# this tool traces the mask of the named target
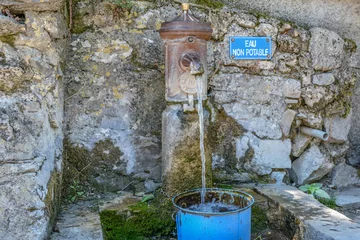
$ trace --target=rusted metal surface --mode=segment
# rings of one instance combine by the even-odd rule
[[[185,38],[169,40],[165,42],[165,67],[166,89],[166,100],[176,102],[184,102],[188,100],[188,94],[195,94],[194,99],[196,99],[196,77],[190,73],[190,62],[187,61],[185,56],[192,56],[197,55],[199,59],[195,60],[202,65],[203,73],[200,77],[204,87],[203,96],[204,101],[207,97],[207,61],[206,63],[207,55],[207,44],[205,40],[192,37],[191,43],[189,40],[190,36]]]
[[[195,76],[196,74],[204,86],[203,97],[205,101],[207,90],[207,70],[206,66],[207,62],[207,40],[211,37],[212,31],[210,23],[200,21],[189,13],[187,4],[183,5],[183,14],[172,21],[163,23],[160,30],[160,35],[165,43],[165,67],[166,89],[166,100],[174,102],[187,102],[190,98],[195,99],[197,98],[196,89],[196,80]]]
[[[193,36],[201,39],[206,40],[210,39],[212,32],[211,24],[206,22],[202,22],[192,15],[189,10],[189,6],[185,4],[181,7],[183,7],[183,11],[181,15],[173,20],[169,22],[162,23],[160,30],[160,34],[163,39],[172,39],[181,38],[189,36]]]

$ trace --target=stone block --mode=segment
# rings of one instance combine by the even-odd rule
[[[321,240],[353,240],[357,239],[360,233],[360,224],[353,221],[353,220],[338,212],[325,206],[315,199],[309,194],[303,192],[294,187],[283,185],[274,185],[260,185],[255,187],[256,192],[268,199],[269,207],[267,214],[271,228],[281,229],[288,239]]]
[[[278,45],[278,49],[283,52],[294,53],[299,53],[301,50],[301,42],[300,38],[294,38],[290,36],[287,34],[280,34],[277,39]]]
[[[293,140],[292,147],[292,155],[295,157],[299,157],[304,151],[311,142],[312,138],[311,136],[308,136],[301,133],[298,133]]]
[[[255,132],[259,137],[266,137],[272,139],[280,139],[282,135],[281,129],[279,124],[283,113],[286,109],[286,104],[284,100],[284,92],[292,92],[297,91],[301,88],[300,81],[291,78],[255,76],[244,74],[222,74],[216,76],[213,81],[214,89],[215,101],[219,103],[228,103],[223,105],[226,113],[233,118],[247,130]]]
[[[64,0],[41,0],[43,1],[35,0],[3,0],[0,2],[0,6],[5,7],[13,11],[23,12],[26,11],[39,11],[37,12],[46,11],[57,11],[61,9],[64,5]]]
[[[325,86],[333,84],[335,82],[335,78],[333,74],[331,73],[325,73],[321,74],[318,74],[313,76],[312,83],[316,85],[323,86]]]
[[[311,148],[306,151],[297,159],[293,162],[291,167],[290,176],[294,182],[300,185],[313,182],[319,180],[324,176],[331,171],[334,165],[326,156],[322,154],[317,146],[313,145]]]
[[[272,180],[273,179],[274,179],[277,185],[278,184],[284,184],[284,182],[283,181],[286,174],[286,172],[273,171],[270,176]]]
[[[344,163],[340,163],[340,164],[336,166],[333,170],[331,178],[332,185],[333,185],[339,188],[342,188],[353,185],[360,184],[360,180],[359,171],[353,167],[348,165]]]
[[[280,126],[281,124],[282,133],[285,135],[283,136],[288,136],[290,132],[292,123],[296,114],[295,110],[287,109],[283,114],[282,116]]]
[[[309,31],[311,31],[310,47],[310,51],[312,59],[312,65],[315,70],[323,71],[327,71],[338,68],[341,66],[344,55],[344,40],[336,33],[325,29],[319,28],[313,28]]]
[[[25,24],[20,23],[13,19],[12,18],[1,15],[0,16],[0,36],[14,35],[19,33],[23,33],[26,31],[25,28]]]
[[[324,122],[326,130],[326,131],[329,135],[329,142],[342,143],[346,142],[348,139],[348,135],[351,128],[351,124],[352,124],[351,120],[352,116],[352,110],[345,119],[337,115],[325,118]]]
[[[281,140],[262,140],[256,137],[250,133],[246,133],[250,140],[248,145],[253,149],[254,153],[253,158],[250,163],[245,163],[245,168],[256,173],[260,175],[266,175],[271,173],[273,168],[291,168],[290,151],[291,153],[291,140],[287,139],[283,141]]]
[[[335,93],[325,86],[307,86],[302,93],[302,97],[304,98],[305,104],[311,108],[323,108],[326,106],[335,99],[336,95]]]
[[[337,195],[336,200],[336,205],[341,207],[344,209],[356,209],[360,208],[360,188],[350,188],[339,192]]]

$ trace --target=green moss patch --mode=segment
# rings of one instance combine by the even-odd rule
[[[261,207],[254,204],[252,208],[251,225],[251,230],[252,234],[260,233],[269,228],[268,225],[268,220],[266,215],[266,211],[262,208]]]
[[[226,167],[229,169],[233,169],[236,165],[237,161],[236,154],[236,148],[234,138],[238,137],[243,135],[244,131],[240,125],[231,117],[226,114],[224,109],[216,114],[216,118],[215,122],[210,125],[209,134],[209,139],[212,152],[217,154],[221,156],[225,159],[226,163]]]
[[[92,150],[89,150],[82,146],[73,144],[67,139],[64,140],[64,160],[63,183],[63,187],[62,191],[64,199],[72,202],[82,197],[87,192],[111,192],[120,190],[127,184],[132,181],[131,176],[126,176],[126,163],[121,160],[122,153],[118,147],[116,147],[110,139],[97,142]],[[118,181],[116,185],[112,184],[112,179],[117,179]],[[113,166],[117,166],[119,170],[116,172],[113,171]],[[96,178],[101,179],[101,184],[95,180]]]
[[[169,238],[175,235],[175,222],[171,217],[175,209],[172,204],[171,199],[157,192],[155,199],[151,203],[140,202],[134,205],[130,206],[128,210],[119,212],[112,210],[105,210],[100,213],[100,217],[103,228],[104,239],[109,240],[116,240],[120,239],[133,240],[140,240],[157,237],[158,238]]]

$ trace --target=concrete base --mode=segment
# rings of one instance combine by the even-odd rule
[[[319,240],[355,240],[359,239],[360,233],[360,225],[344,215],[323,205],[311,196],[293,187],[284,185],[263,185],[255,187],[256,191],[268,199],[270,208],[267,214],[272,228],[281,230],[290,239]]]
[[[177,194],[194,188],[200,188],[202,184],[201,176],[202,170],[199,141],[199,124],[197,112],[188,113],[184,113],[181,105],[173,105],[167,107],[163,113],[162,140],[162,157],[163,163],[162,167],[163,185],[166,192],[171,195]],[[211,176],[211,156],[207,142],[207,138],[205,135],[206,168],[206,177],[207,187],[210,187],[212,183]],[[208,111],[204,111],[205,127],[205,134],[209,115]]]

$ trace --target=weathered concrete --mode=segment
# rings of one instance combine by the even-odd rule
[[[293,187],[284,185],[261,185],[254,188],[256,191],[265,197],[269,199],[269,204],[270,208],[267,214],[272,228],[281,230],[286,234],[289,239],[320,240],[357,240],[360,233],[360,224],[356,223],[342,214],[323,205],[311,196]]]

